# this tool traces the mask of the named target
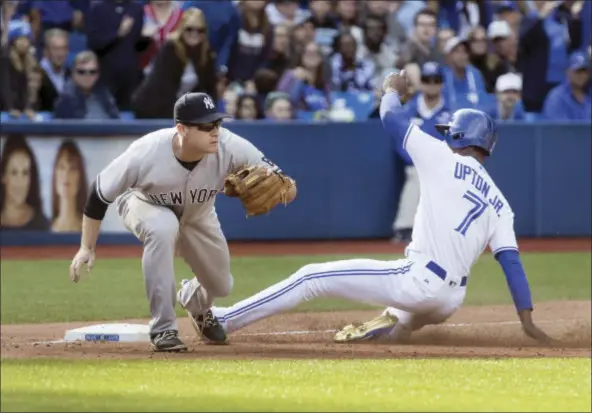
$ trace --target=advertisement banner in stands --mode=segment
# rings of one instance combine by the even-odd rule
[[[80,139],[49,137],[26,137],[20,133],[0,137],[0,155],[2,176],[0,194],[1,216],[1,229],[6,230],[26,230],[47,231],[55,233],[79,233],[84,205],[91,185],[99,172],[129,146],[135,138],[129,136],[111,137],[107,140],[97,139]],[[102,232],[126,232],[117,214],[116,208],[109,208],[102,226]]]

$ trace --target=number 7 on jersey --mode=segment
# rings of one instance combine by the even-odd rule
[[[487,203],[479,198],[476,194],[472,192],[467,190],[463,197],[463,198],[468,200],[473,206],[460,224],[455,230],[464,236],[465,236],[467,231],[469,227],[475,220],[481,216],[487,207]]]

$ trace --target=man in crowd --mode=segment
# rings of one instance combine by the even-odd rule
[[[524,120],[525,118],[524,108],[521,102],[522,84],[522,78],[517,73],[508,73],[498,77],[496,84],[496,103],[489,112],[493,119],[500,120]]]
[[[68,119],[100,119],[119,118],[119,113],[114,99],[107,88],[98,83],[99,73],[99,66],[98,59],[94,53],[90,51],[83,51],[78,54],[75,59],[73,72],[71,81],[66,84],[63,92],[56,101],[54,117]]]
[[[564,121],[569,120],[586,120],[590,121],[592,115],[591,110],[591,98],[588,94],[590,75],[590,61],[584,52],[575,52],[570,56],[569,63],[569,67],[567,71],[567,82],[559,85],[550,91],[545,100],[543,110],[543,117],[550,120]]]
[[[45,32],[45,55],[40,62],[40,66],[42,70],[41,85],[39,92],[38,107],[38,111],[53,111],[55,102],[58,97],[63,91],[66,83],[70,76],[70,71],[67,65],[67,61],[69,50],[69,40],[68,33],[56,27]]]

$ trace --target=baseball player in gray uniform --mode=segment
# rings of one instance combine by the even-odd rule
[[[92,269],[100,227],[108,206],[114,202],[126,228],[143,243],[142,269],[151,312],[150,333],[152,346],[155,351],[185,351],[188,347],[178,338],[178,329],[174,307],[176,300],[185,308],[196,330],[207,343],[222,344],[227,342],[226,333],[212,313],[211,308],[215,298],[227,296],[231,291],[233,284],[228,246],[215,211],[215,197],[224,190],[225,177],[247,165],[262,165],[269,169],[269,173],[280,170],[251,143],[221,126],[222,119],[229,116],[218,112],[212,97],[203,93],[191,93],[181,97],[174,106],[175,127],[158,130],[136,140],[97,176],[85,206],[81,238],[81,246],[70,267],[70,277],[73,282],[79,281],[84,263],[88,272]],[[180,254],[196,276],[182,285],[177,294],[174,273],[174,256]],[[292,186],[285,203],[292,202],[296,193],[295,182]]]

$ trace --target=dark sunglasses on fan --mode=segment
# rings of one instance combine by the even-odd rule
[[[190,33],[195,33],[204,34],[206,33],[206,29],[201,27],[186,27],[184,30],[185,32]]]
[[[220,127],[222,123],[222,120],[217,120],[219,121],[207,123],[194,125],[196,126],[198,130],[205,132],[210,132],[215,129]]]
[[[76,69],[76,73],[80,75],[94,75],[98,74],[98,70],[96,69]]]
[[[441,76],[423,76],[425,77],[421,77],[421,82],[425,84],[442,84],[443,82],[443,80]]]

